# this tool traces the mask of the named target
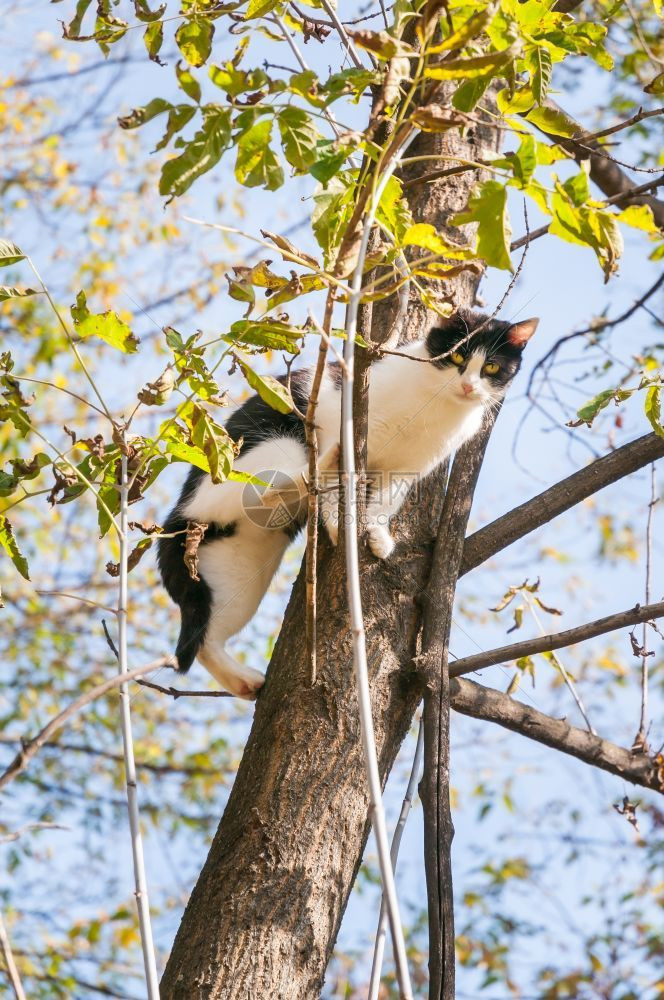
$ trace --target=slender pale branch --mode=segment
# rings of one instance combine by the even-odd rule
[[[605,617],[565,631],[536,637],[455,660],[450,667],[450,677],[458,677],[492,665],[506,663],[523,657],[567,647],[622,628],[658,619],[664,616],[664,601],[654,604],[642,606],[637,604],[634,608]]]
[[[14,958],[11,945],[2,914],[0,912],[0,949],[3,955],[7,969],[8,978],[16,1000],[26,1000],[26,997]]]
[[[585,143],[605,137],[616,133],[634,125],[646,119],[664,114],[664,108],[659,108],[645,111],[640,107],[638,112],[628,119],[615,125],[595,132],[579,134],[573,137],[575,141]]]
[[[311,685],[316,682],[316,598],[318,530],[319,510],[319,476],[318,461],[319,451],[316,424],[316,415],[319,393],[326,367],[328,346],[334,306],[334,291],[331,287],[327,293],[323,323],[325,336],[321,336],[316,366],[314,373],[304,424],[305,430],[305,438],[308,452],[308,502],[306,568],[306,633]]]
[[[147,880],[145,868],[138,799],[136,767],[133,742],[129,689],[126,679],[128,675],[127,619],[128,615],[128,557],[129,551],[128,528],[128,465],[126,451],[122,451],[121,463],[120,504],[120,541],[119,586],[117,617],[118,627],[118,668],[123,681],[120,688],[121,719],[128,811],[131,837],[136,900],[137,904],[148,1000],[159,1000],[159,983],[151,924]]]
[[[364,68],[356,49],[349,37],[332,4],[327,0],[320,0],[322,7],[328,15],[339,35],[343,44],[356,68],[360,69]]]
[[[652,433],[623,446],[597,460],[507,513],[466,538],[460,576],[480,565],[497,553],[600,490],[664,456],[664,439]]]
[[[645,621],[643,625],[641,660],[641,702],[639,728],[633,746],[643,749],[647,749],[648,712],[648,680],[648,658],[650,654],[647,648],[648,632]],[[656,475],[655,464],[653,463],[650,470],[650,496],[646,526],[646,541],[645,594],[646,606],[649,602],[652,588],[652,558],[654,509],[658,501],[656,489]]]
[[[348,598],[353,645],[353,657],[357,689],[363,749],[370,794],[370,813],[376,839],[383,890],[385,896],[395,954],[395,962],[400,995],[405,1000],[412,1000],[412,991],[387,836],[375,742],[371,705],[360,582],[358,546],[357,497],[353,410],[354,351],[358,311],[361,299],[364,263],[376,209],[385,186],[398,164],[402,153],[415,134],[411,131],[404,142],[394,150],[373,190],[368,211],[364,220],[359,253],[353,276],[346,320],[346,340],[344,344],[345,369],[342,373],[342,445],[344,504],[346,523],[344,531]]]
[[[592,766],[602,769],[636,785],[664,793],[664,761],[660,756],[652,758],[646,754],[633,752],[573,726],[564,719],[556,719],[518,701],[508,695],[467,680],[457,678],[450,681],[451,703],[454,710],[467,716],[495,723],[554,749],[575,757]]]
[[[27,768],[30,762],[39,751],[63,725],[84,707],[124,683],[138,678],[167,666],[173,666],[173,657],[163,656],[141,667],[136,668],[123,675],[119,674],[106,680],[83,694],[52,719],[34,738],[24,741],[21,749],[5,771],[0,776],[0,791],[5,787]]]
[[[422,720],[420,720],[415,753],[411,770],[398,821],[393,835],[390,852],[390,856],[393,870],[396,870],[397,861],[403,832],[412,806],[422,762],[424,745],[424,732]],[[382,894],[379,920],[375,940],[368,1000],[379,1000],[381,974],[387,930],[387,914],[385,898]]]

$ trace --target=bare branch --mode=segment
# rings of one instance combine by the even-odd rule
[[[548,133],[543,129],[538,129],[555,144],[561,147],[579,163],[590,159],[590,177],[603,193],[610,197],[616,197],[615,203],[620,205],[629,193],[633,186],[631,179],[612,158],[602,148],[597,140],[591,140],[588,144],[575,138],[565,138]],[[651,196],[643,195],[635,199],[632,195],[629,199],[632,203],[650,205],[657,227],[664,228],[664,203]],[[563,111],[554,101],[548,100],[544,104],[549,108],[558,111]],[[584,131],[580,125],[578,129],[579,136],[583,137]],[[562,112],[569,118],[568,112]]]
[[[645,203],[650,205],[650,201],[645,202],[638,197],[646,192],[655,190],[664,184],[664,174],[659,177],[640,185],[628,188],[606,199],[604,204],[608,206],[618,204],[624,209],[630,203],[640,204]],[[535,230],[530,233],[530,242],[547,234],[549,230],[549,223]],[[527,236],[523,236],[512,242],[510,246],[512,252],[529,242]]]
[[[581,143],[585,143],[605,137],[632,126],[646,119],[664,114],[664,108],[653,109],[644,111],[642,107],[639,111],[630,118],[613,126],[591,133],[582,134],[574,137],[575,141]]]
[[[490,721],[622,778],[634,784],[664,793],[664,758],[660,755],[652,758],[642,753],[634,753],[571,725],[564,719],[555,719],[502,693],[467,680],[452,679],[450,683],[451,703],[454,710],[462,714],[486,721]]]
[[[450,677],[458,677],[489,666],[515,660],[521,657],[550,651],[569,646],[626,627],[658,619],[664,616],[664,601],[650,605],[642,606],[637,604],[634,608],[605,617],[568,630],[524,640],[520,642],[486,651],[456,660],[450,667]]]
[[[641,704],[639,728],[634,741],[634,747],[642,750],[647,751],[648,708],[648,659],[649,653],[647,649],[647,626],[644,622],[641,656]],[[656,479],[655,464],[652,463],[650,473],[650,496],[646,527],[645,597],[646,605],[650,599],[652,584],[652,558],[654,509],[658,501],[656,489]]]
[[[653,433],[636,440],[597,460],[477,531],[466,539],[460,575],[467,573],[513,543],[605,487],[627,476],[664,455],[664,439]]]
[[[14,993],[16,1000],[26,1000],[26,997],[14,958],[9,938],[2,914],[0,912],[0,946],[7,968],[8,979]]]
[[[0,776],[0,790],[6,786],[25,770],[31,760],[60,728],[81,709],[114,688],[166,666],[173,666],[173,657],[163,656],[147,664],[130,671],[122,675],[118,674],[110,678],[81,695],[55,717],[32,739],[24,742],[22,748],[8,767]]]

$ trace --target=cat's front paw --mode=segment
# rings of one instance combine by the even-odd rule
[[[373,554],[380,559],[387,559],[391,554],[395,547],[395,543],[387,528],[381,525],[374,524],[369,526],[368,533],[369,546]]]
[[[333,546],[337,547],[339,529],[338,522],[331,518],[325,522],[325,527],[328,535]]]

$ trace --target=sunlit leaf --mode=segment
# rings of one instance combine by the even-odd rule
[[[652,385],[648,390],[646,394],[645,405],[645,413],[655,433],[661,437],[664,437],[664,428],[662,425],[661,402],[661,385]]]
[[[545,133],[565,137],[571,137],[579,133],[579,127],[576,121],[560,109],[545,107],[535,107],[525,116],[527,120]]]
[[[281,413],[291,413],[294,408],[294,403],[287,387],[270,375],[260,375],[250,367],[245,357],[237,352],[233,352],[249,385],[258,392],[259,396],[271,407]]]
[[[12,561],[15,567],[18,571],[26,580],[30,580],[29,573],[28,564],[26,559],[21,552],[16,541],[12,527],[9,521],[4,515],[0,514],[0,545]]]
[[[214,30],[214,23],[201,17],[183,22],[175,33],[175,39],[179,49],[187,62],[194,67],[200,67],[206,62],[210,55]]]
[[[25,256],[19,248],[13,243],[0,239],[0,267],[10,266],[25,259]]]
[[[450,219],[451,224],[458,225],[474,222],[478,223],[477,236],[477,255],[489,265],[502,269],[511,269],[511,262],[509,252],[511,236],[511,229],[507,209],[507,189],[497,181],[490,180],[483,183],[470,198],[467,209]]]
[[[237,180],[246,187],[262,186],[271,191],[283,186],[284,178],[283,170],[270,146],[273,121],[269,118],[258,122],[242,134],[239,139],[235,173]]]
[[[282,141],[283,150],[287,161],[300,173],[305,173],[315,161],[317,156],[317,132],[309,115],[303,110],[293,106],[289,106],[278,113],[277,119]]]
[[[159,187],[160,193],[171,198],[184,194],[195,180],[215,166],[230,143],[231,139],[231,109],[208,105],[204,110],[204,125],[186,145],[183,153],[165,163],[162,169]]]
[[[139,342],[126,323],[119,318],[115,312],[109,311],[99,314],[91,314],[87,307],[85,292],[81,291],[77,295],[76,304],[71,307],[71,314],[77,334],[82,339],[96,337],[124,353],[133,353],[137,351]]]

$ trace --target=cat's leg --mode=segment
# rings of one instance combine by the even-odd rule
[[[199,566],[200,574],[212,591],[212,606],[203,644],[197,657],[224,689],[242,698],[253,699],[264,682],[264,674],[235,660],[225,648],[227,641],[239,632],[254,616],[287,547],[289,539],[283,531],[256,526],[245,520],[238,523],[238,529],[232,537],[221,539],[199,548]]]
[[[338,536],[339,474],[339,463],[340,447],[338,442],[333,442],[321,455],[318,463],[319,483],[321,491],[319,498],[319,513],[333,544],[336,545]],[[278,507],[282,502],[291,509],[304,501],[308,492],[308,464],[302,467],[294,478],[295,488],[292,483],[282,487],[277,483],[262,494],[262,502],[267,507]]]
[[[369,545],[374,555],[382,559],[389,558],[396,544],[389,531],[389,522],[399,511],[417,477],[411,474],[400,474],[389,472],[383,472],[375,475],[374,482],[367,504],[367,526]]]

